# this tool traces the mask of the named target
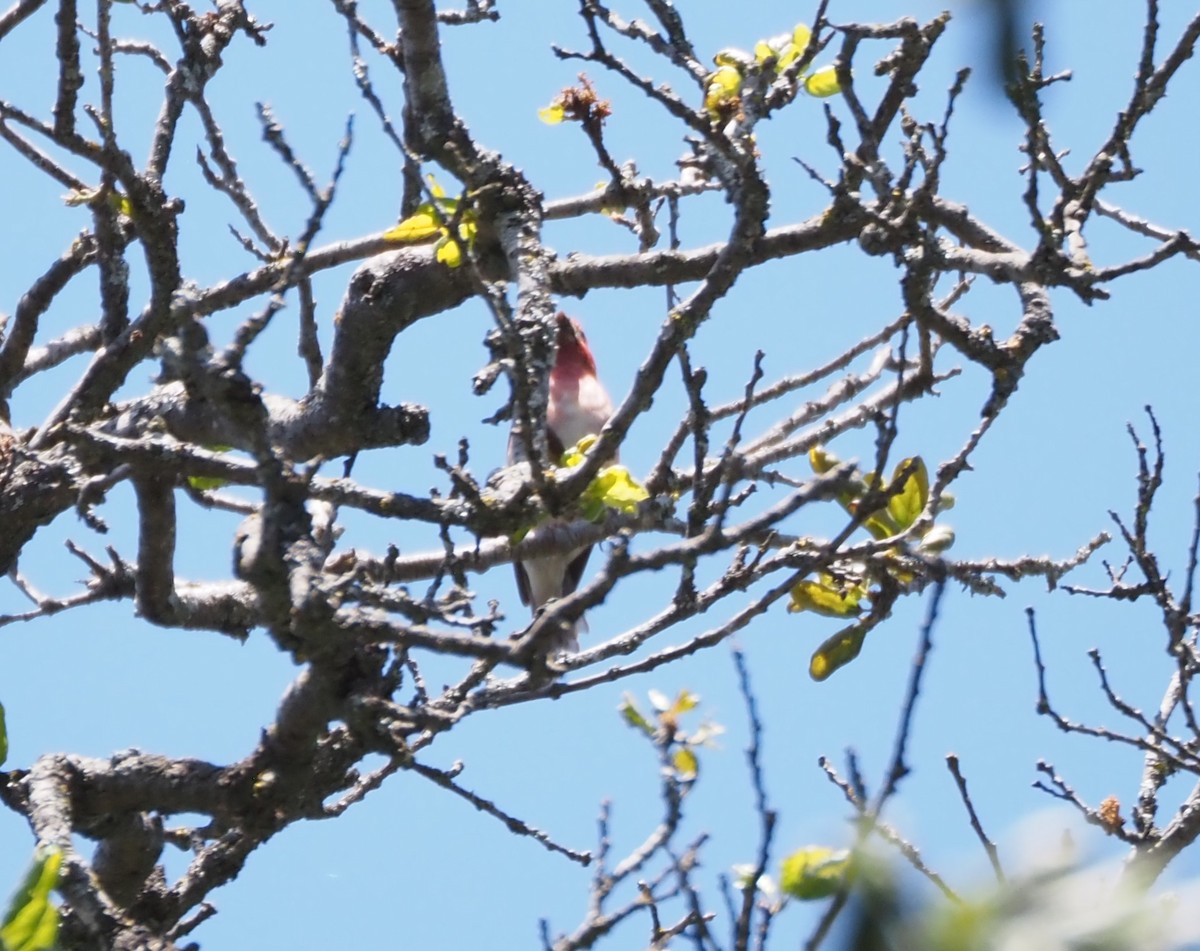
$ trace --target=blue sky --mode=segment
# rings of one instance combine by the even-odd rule
[[[1053,295],[1061,341],[1037,354],[1016,397],[955,487],[956,556],[1068,555],[1133,505],[1135,460],[1125,423],[1150,435],[1142,407],[1152,404],[1165,434],[1168,470],[1152,534],[1164,563],[1182,575],[1200,457],[1195,388],[1197,269],[1179,260],[1116,284],[1111,301],[1087,309],[1065,294]],[[1028,581],[996,600],[947,591],[910,750],[911,774],[886,816],[956,886],[983,880],[984,857],[971,835],[943,758],[958,752],[986,827],[1001,839],[1051,800],[1030,787],[1037,758],[1050,759],[1087,800],[1135,797],[1141,759],[1124,749],[1063,736],[1033,710],[1037,694],[1023,609],[1036,607],[1055,701],[1076,718],[1120,726],[1098,691],[1085,650],[1100,647],[1121,692],[1139,707],[1156,708],[1170,670],[1153,613],[1140,606],[1097,604]],[[532,946],[541,916],[558,932],[581,920],[590,875],[412,775],[399,775],[338,821],[293,826],[254,855],[236,883],[212,896],[221,912],[195,934],[205,947]],[[129,748],[229,762],[249,751],[297,668],[258,631],[243,646],[216,635],[151,628],[116,604],[0,629],[0,699],[8,710],[11,769],[59,749],[102,757]],[[727,733],[702,759],[700,780],[686,804],[688,837],[709,830],[702,881],[754,856],[756,823],[743,755],[747,722],[724,646],[667,669],[570,698],[476,716],[432,747],[430,764],[465,763],[461,782],[575,849],[593,848],[599,802],[612,800],[614,856],[642,840],[661,816],[652,751],[616,715],[622,692],[694,690]],[[295,236],[309,214],[300,191],[259,136],[253,103],[267,102],[319,182],[328,178],[348,112],[357,114],[348,171],[319,243],[376,232],[394,223],[401,186],[396,155],[352,85],[343,25],[327,4],[250,0],[252,13],[275,24],[265,51],[236,41],[210,95],[246,178],[275,229]],[[780,814],[775,856],[807,843],[848,844],[847,808],[815,763],[853,746],[873,787],[885,769],[925,602],[913,598],[870,637],[859,660],[821,685],[807,677],[808,655],[837,622],[773,611],[741,635],[764,721],[768,793]],[[777,263],[744,276],[696,339],[692,360],[708,368],[713,404],[738,396],[761,347],[768,379],[814,367],[896,316],[902,307],[894,267],[848,247]],[[542,125],[535,115],[581,68],[552,55],[550,43],[582,49],[587,38],[571,3],[508,0],[500,23],[445,31],[443,44],[455,102],[476,138],[520,166],[549,199],[586,193],[603,177],[578,129]],[[500,406],[501,392],[474,398],[470,378],[486,361],[487,311],[472,303],[401,335],[388,362],[384,399],[425,401],[434,411],[429,444],[363,456],[354,474],[368,484],[420,493],[440,481],[431,460],[468,437],[477,474],[501,464],[506,433],[480,423]],[[1129,96],[1140,36],[1140,4],[1095,0],[1085,21],[1062,5],[1047,6],[1048,68],[1075,74],[1047,93],[1047,121],[1072,171],[1087,161]],[[979,68],[956,110],[942,192],[1027,247],[1033,242],[1020,195],[1020,125]],[[1197,67],[1190,63],[1137,138],[1133,157],[1146,174],[1107,197],[1166,227],[1196,227]],[[0,151],[0,192],[7,215],[1,238],[0,311],[11,313],[20,294],[89,222],[85,211],[63,207],[60,188]],[[202,139],[197,121],[185,117],[166,188],[189,199],[180,226],[186,276],[204,286],[251,266],[226,230],[234,209],[204,191],[191,154]],[[820,213],[826,197],[791,159],[796,156],[834,175],[819,102],[802,100],[757,133],[773,188],[773,225]],[[598,291],[564,306],[582,319],[613,396],[621,396],[665,315],[663,291]],[[83,572],[62,543],[135,552],[130,493],[118,488],[102,511],[112,531],[99,538],[68,513],[33,540],[21,570],[48,594],[67,594]],[[586,69],[614,108],[605,137],[616,160],[635,158],[643,174],[666,177],[684,149],[677,129],[613,77]],[[953,455],[976,423],[988,381],[971,370],[902,417],[900,451],[935,462]],[[53,23],[45,10],[3,45],[0,97],[45,116],[52,104]],[[812,10],[781,2],[711,5],[686,20],[695,46],[707,54],[789,30]],[[974,4],[962,3],[920,82],[919,119],[939,119],[956,68],[978,63],[989,36]],[[236,519],[181,505],[179,574],[225,577]],[[162,82],[146,60],[124,61],[118,74],[117,124],[134,156],[144,156]],[[276,389],[301,394],[292,300],[248,364]],[[671,596],[674,578],[645,577],[592,614],[592,637],[614,635]],[[650,467],[685,403],[672,382],[621,450],[635,474]],[[631,236],[614,226],[593,221],[548,225],[547,242],[560,254],[634,251]],[[349,518],[346,544],[379,552],[392,541],[408,552],[436,546],[436,539],[408,527]],[[38,425],[82,364],[74,361],[17,395],[14,424]],[[935,16],[936,3],[833,0],[828,16],[836,22]],[[1004,334],[1020,317],[1010,290],[977,285],[959,309]],[[728,228],[726,206],[712,197],[685,208],[680,238],[686,248],[719,239]],[[47,338],[97,315],[93,284],[83,280],[58,299],[43,328]],[[0,815],[0,891],[17,880],[32,843],[20,818]],[[1150,249],[1098,218],[1087,227],[1093,259],[1108,264]],[[317,281],[324,343],[352,265]],[[495,597],[521,622],[507,569],[478,579],[480,601]],[[1113,855],[1112,846],[1062,812],[1057,819],[1088,854]],[[132,9],[117,6],[114,32],[168,42]],[[373,74],[394,116],[401,106],[397,79],[372,58]],[[793,906],[780,922],[780,939],[808,932],[811,910]],[[214,339],[223,340],[254,305],[209,320]],[[390,3],[361,2],[365,15],[390,34]],[[684,91],[685,78],[636,55],[637,65]],[[1172,38],[1188,14],[1164,4],[1162,36]],[[18,591],[0,587],[0,613],[25,609]],[[122,396],[146,391],[153,367],[134,373]],[[1101,587],[1099,559],[1069,580]],[[844,457],[868,451],[866,437],[834,447]],[[1200,860],[1183,857],[1175,874],[1195,876]],[[1125,554],[1114,542],[1100,556],[1119,564]],[[640,919],[624,940],[643,940]]]

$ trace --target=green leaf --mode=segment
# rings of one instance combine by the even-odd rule
[[[875,539],[885,539],[905,531],[920,517],[929,500],[929,480],[927,468],[921,457],[912,457],[901,462],[894,470],[889,490],[908,469],[908,475],[899,491],[889,499],[885,507],[862,518],[862,525]],[[862,498],[877,484],[872,474],[863,476],[853,473],[851,486],[839,494],[838,501],[851,515],[858,514]],[[827,473],[841,462],[838,458],[818,445],[809,450],[809,462],[814,472],[819,475]]]
[[[851,484],[838,493],[837,502],[851,515],[857,514],[858,501],[870,488],[870,481],[859,474],[855,469],[847,477]],[[810,448],[809,455],[810,466],[817,475],[823,475],[831,471],[843,461],[819,445]],[[873,515],[864,520],[864,527],[878,538],[886,537],[894,533],[881,523]]]
[[[851,853],[844,849],[837,850],[820,846],[810,846],[800,849],[785,858],[781,863],[780,886],[782,891],[792,897],[801,900],[814,900],[827,897],[835,893],[845,881],[851,862]]]
[[[671,715],[678,716],[696,708],[700,701],[700,697],[685,688],[680,690],[675,700],[668,711]]]
[[[198,491],[206,491],[218,489],[228,484],[228,481],[219,477],[191,476],[187,480],[190,487]]]
[[[538,117],[544,123],[550,125],[554,125],[562,123],[565,117],[565,110],[563,104],[558,101],[554,101],[548,106],[538,110]]]
[[[707,78],[704,103],[705,107],[714,118],[718,117],[723,106],[732,103],[737,97],[740,91],[743,79],[743,75],[739,67],[729,64],[723,64]]]
[[[433,205],[427,203],[419,206],[414,214],[406,218],[383,234],[384,239],[408,243],[421,243],[443,232],[443,217]]]
[[[779,56],[781,51],[776,49],[767,40],[760,40],[755,44],[754,51],[755,62],[760,65],[770,58]]]
[[[205,491],[220,488],[228,484],[228,480],[219,477],[201,476],[188,476],[187,481],[189,486],[198,491]],[[221,453],[232,451],[233,446],[217,444],[205,447],[211,451]]]
[[[8,753],[8,744],[5,715],[3,704],[0,702],[0,767],[6,761]]]
[[[452,240],[447,233],[437,244],[435,257],[437,261],[453,268],[461,267],[462,259],[461,247],[458,242]]]
[[[585,517],[593,521],[599,521],[603,516],[606,509],[612,509],[625,514],[635,514],[640,503],[650,498],[647,490],[634,478],[626,467],[618,465],[604,467],[581,495]]]
[[[900,530],[887,510],[883,509],[876,512],[866,518],[863,522],[863,527],[876,539],[884,539],[898,534]],[[854,513],[853,507],[850,513]]]
[[[655,729],[637,707],[630,693],[625,693],[618,709],[626,723],[641,731],[648,736],[654,736]]]
[[[823,67],[811,73],[804,78],[805,91],[812,96],[822,98],[833,96],[841,91],[835,67],[831,65]]]
[[[643,485],[634,478],[626,467],[619,465],[603,467],[580,496],[582,514],[588,521],[600,522],[609,508],[627,514],[635,514],[640,503],[648,499],[649,495]],[[594,434],[588,434],[563,452],[560,461],[561,467],[570,468],[582,463],[588,450],[594,445],[598,437]]]
[[[560,459],[560,465],[565,468],[571,468],[582,463],[586,453],[596,441],[598,437],[594,434],[588,434],[583,437],[574,445],[565,449]]]
[[[803,48],[788,44],[780,55],[776,65],[776,71],[782,73],[789,65],[802,57]]]
[[[901,461],[893,474],[893,486],[907,468],[911,470],[900,491],[888,500],[887,511],[899,531],[904,531],[914,524],[924,510],[929,498],[929,481],[927,468],[921,457],[914,457]]]
[[[860,602],[868,595],[864,584],[851,584],[822,571],[815,580],[802,580],[791,589],[788,612],[810,611],[824,616],[844,618],[860,614],[863,609]]]
[[[806,49],[811,39],[811,29],[806,23],[800,23],[795,26],[791,40],[792,44],[798,51],[798,55],[802,55]]]
[[[816,474],[821,475],[830,471],[842,461],[835,455],[829,452],[819,445],[815,445],[810,449],[809,454],[810,465]]]
[[[468,250],[473,249],[477,226],[472,216],[468,213],[463,215],[458,226],[458,241],[453,240],[449,228],[442,228],[442,236],[436,245],[435,258],[440,262],[452,268],[461,266],[463,259],[463,249],[464,245]]]
[[[110,209],[127,217],[133,218],[133,208],[129,198],[118,190],[105,191],[99,188],[85,188],[80,190],[74,190],[63,197],[64,203],[68,206],[74,207],[86,205],[94,207],[103,195]]]
[[[678,777],[686,781],[694,780],[698,774],[698,759],[693,749],[689,746],[680,746],[672,756],[672,763]]]
[[[422,243],[439,236],[437,259],[451,267],[458,267],[461,263],[461,252],[455,242],[451,241],[448,223],[458,211],[459,200],[448,198],[444,189],[432,175],[427,175],[430,191],[435,201],[420,204],[415,212],[382,235],[385,239],[405,243]],[[461,240],[469,246],[473,243],[476,227],[470,209],[465,209],[460,219],[459,232]]]
[[[823,642],[813,654],[810,661],[810,676],[817,681],[822,681],[828,678],[833,672],[849,663],[857,657],[860,651],[869,627],[866,623],[860,623],[845,628]]]
[[[754,46],[754,60],[760,66],[770,60],[774,61],[775,72],[781,72],[791,62],[798,58],[803,49],[797,51],[790,34],[784,34],[765,40],[759,40]]]
[[[58,908],[49,901],[50,894],[57,883],[63,854],[55,848],[37,857],[11,902],[0,927],[0,942],[6,951],[48,951],[56,945],[58,927]]]
[[[457,205],[457,201],[445,201],[447,194],[444,188],[442,187],[433,174],[427,172],[426,179],[430,189],[430,193],[437,199],[441,208],[452,214]]]

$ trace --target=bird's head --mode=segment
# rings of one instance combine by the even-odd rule
[[[583,330],[578,322],[561,311],[557,313],[557,354],[553,374],[573,379],[585,376],[597,376],[597,369],[595,360]]]

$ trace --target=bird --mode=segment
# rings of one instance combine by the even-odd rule
[[[612,399],[599,379],[595,360],[583,330],[578,322],[561,311],[556,314],[557,342],[555,361],[550,373],[546,423],[547,444],[553,461],[557,462],[567,450],[589,435],[598,434],[613,413]],[[523,604],[529,605],[534,615],[550,600],[567,596],[577,589],[593,546],[588,545],[564,553],[524,559],[514,562],[518,592]],[[563,634],[549,645],[551,651],[579,651],[578,636],[589,629],[581,616],[564,628]],[[524,442],[514,427],[509,439],[508,460],[510,465],[525,461]]]

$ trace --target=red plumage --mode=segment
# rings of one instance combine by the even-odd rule
[[[557,316],[557,351],[550,377],[546,421],[547,440],[553,462],[557,463],[564,452],[589,434],[598,434],[614,411],[611,399],[598,378],[595,360],[579,323],[561,312]],[[587,546],[565,553],[521,560],[515,563],[517,586],[522,602],[530,605],[535,613],[546,601],[571,594],[578,586],[593,546]],[[578,633],[587,633],[587,624],[581,616],[567,631],[554,649],[578,651]],[[513,434],[509,441],[509,465],[522,461],[525,455],[522,441]]]

